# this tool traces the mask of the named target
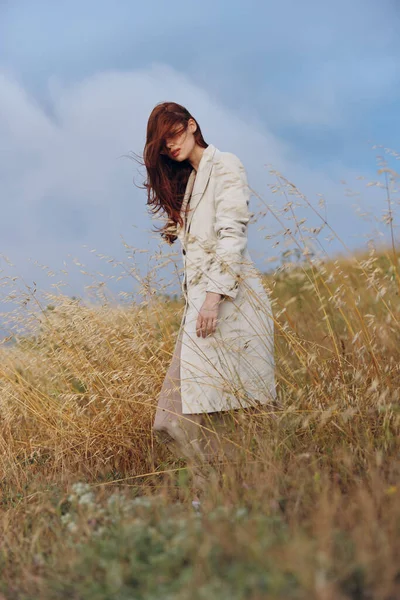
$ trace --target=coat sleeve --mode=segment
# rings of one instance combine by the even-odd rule
[[[249,206],[250,194],[245,168],[239,158],[231,153],[224,153],[223,158],[214,164],[215,172],[215,219],[214,228],[217,239],[215,253],[208,275],[208,282],[206,291],[216,292],[234,299],[238,292],[242,258],[243,253],[247,245],[247,231],[250,218]]]

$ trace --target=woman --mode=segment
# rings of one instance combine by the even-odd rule
[[[144,157],[147,174],[148,203],[154,212],[163,211],[167,216],[167,222],[161,230],[162,237],[171,244],[178,238],[181,244],[184,269],[182,288],[186,304],[172,360],[159,397],[153,428],[158,437],[175,444],[179,453],[187,458],[195,468],[195,484],[199,491],[205,475],[200,466],[233,454],[238,443],[232,443],[235,433],[247,431],[251,436],[251,429],[239,426],[241,421],[267,404],[274,406],[276,398],[274,379],[274,333],[270,302],[247,248],[250,191],[244,166],[236,155],[218,150],[214,145],[206,143],[197,122],[183,106],[172,102],[157,104],[149,117]]]

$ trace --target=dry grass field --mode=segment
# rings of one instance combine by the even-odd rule
[[[189,469],[152,437],[151,429],[156,400],[172,354],[183,308],[183,301],[155,294],[142,303],[88,305],[59,293],[51,296],[32,329],[1,349],[0,375],[1,563],[0,598],[27,600],[64,598],[69,600],[198,599],[359,599],[400,599],[400,284],[398,255],[394,244],[386,249],[374,249],[334,260],[315,259],[306,255],[294,265],[278,268],[264,276],[265,288],[270,291],[275,321],[276,384],[281,404],[273,420],[268,410],[258,416],[259,426],[250,447],[240,449],[237,462],[225,465],[221,475],[212,477],[200,513],[192,510]],[[12,319],[23,319],[22,302]]]

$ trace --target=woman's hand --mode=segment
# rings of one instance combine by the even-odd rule
[[[222,298],[221,294],[214,292],[207,292],[205,300],[199,312],[196,324],[196,333],[198,337],[205,337],[214,333],[216,329],[219,307]]]

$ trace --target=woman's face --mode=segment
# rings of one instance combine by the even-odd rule
[[[178,162],[182,162],[188,158],[192,152],[196,144],[194,134],[197,128],[196,122],[192,119],[189,119],[187,128],[185,130],[184,126],[176,126],[169,136],[166,137],[165,142],[165,147],[163,153],[168,155],[172,159]]]

